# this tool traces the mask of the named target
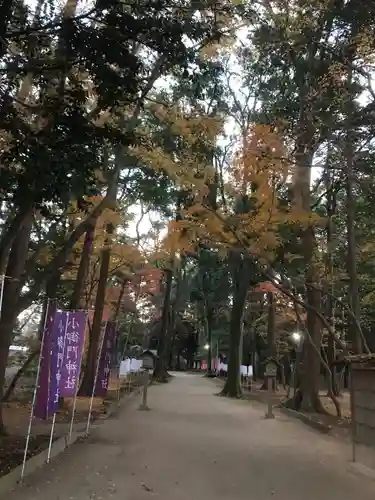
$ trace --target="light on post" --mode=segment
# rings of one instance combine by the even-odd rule
[[[301,339],[301,333],[297,332],[293,332],[292,335],[292,339],[298,344]]]

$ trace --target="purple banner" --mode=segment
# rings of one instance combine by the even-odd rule
[[[38,385],[34,410],[34,417],[41,419],[48,419],[49,415],[48,408],[48,400],[49,388],[51,357],[52,333],[55,315],[56,313],[56,308],[55,304],[49,304],[49,305],[46,311],[46,318],[44,328],[44,332],[42,332],[42,346],[40,362],[39,380],[37,381]]]
[[[99,358],[98,374],[96,382],[95,391],[95,397],[104,397],[108,389],[109,380],[111,367],[112,354],[116,339],[116,323],[112,321],[108,321],[106,324],[102,346],[100,360]]]
[[[68,322],[66,330],[64,359],[62,365],[60,384],[60,397],[74,397],[78,387],[81,368],[81,363],[84,344],[85,330],[87,319],[87,313],[83,311],[77,311],[69,313]]]
[[[50,379],[48,399],[48,413],[51,414],[57,413],[60,394],[60,388],[61,374],[65,350],[67,325],[70,313],[63,311],[56,312],[51,336],[52,340],[52,344],[50,360],[51,364],[50,371]]]

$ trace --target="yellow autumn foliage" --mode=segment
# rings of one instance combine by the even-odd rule
[[[108,236],[106,230],[108,223],[112,224],[115,230],[111,240],[111,255],[109,273],[109,277],[119,273],[124,276],[131,277],[145,262],[145,257],[139,249],[134,245],[120,242],[116,234],[116,228],[124,222],[127,216],[118,210],[111,210],[107,209],[99,218],[95,228],[95,232],[90,259],[90,263],[85,293],[88,301],[95,296],[97,286],[99,278],[101,254],[107,242]],[[78,272],[84,244],[85,236],[84,234],[74,247],[74,251],[71,259],[69,269],[64,273],[63,278],[69,280],[75,280]],[[85,218],[85,213],[81,212],[73,202],[69,214],[73,225],[77,224],[81,220]],[[91,210],[97,204],[101,202],[102,197],[93,197],[87,200],[86,211]]]
[[[278,134],[265,125],[257,125],[251,129],[229,171],[229,196],[242,203],[242,208],[228,211],[226,207],[220,207],[215,210],[206,203],[202,197],[197,196],[195,203],[183,211],[183,220],[169,224],[168,233],[163,242],[164,252],[172,254],[178,252],[194,252],[197,248],[197,244],[207,244],[224,254],[236,247],[241,248],[260,258],[272,258],[274,250],[281,244],[280,229],[282,225],[295,225],[302,226],[316,222],[316,218],[313,214],[304,212],[281,203],[278,192],[281,185],[286,183],[290,172],[290,166],[286,160],[287,155],[282,140]]]
[[[132,153],[147,167],[166,173],[179,189],[189,194],[189,200],[196,200],[181,213],[182,220],[170,223],[167,234],[157,249],[158,256],[166,261],[176,254],[196,251],[198,244],[206,244],[224,254],[234,248],[242,248],[260,258],[270,257],[281,242],[279,229],[284,225],[295,225],[302,226],[316,222],[316,217],[312,214],[282,202],[279,194],[281,186],[285,186],[291,175],[291,167],[287,160],[288,155],[280,132],[266,125],[254,125],[244,139],[239,151],[226,174],[223,197],[231,202],[231,207],[220,206],[214,209],[209,204],[208,198],[209,188],[216,182],[214,166],[202,152],[201,144],[207,147],[215,146],[223,128],[223,120],[221,116],[209,116],[200,108],[187,108],[183,103],[171,107],[160,103],[151,105],[150,110],[156,119],[169,128],[169,133],[176,138],[178,149],[170,152],[152,140],[153,132],[145,126],[139,131],[141,137],[140,145],[132,149]]]
[[[373,32],[372,33],[368,27],[367,29],[363,29],[360,33],[359,32],[353,40],[353,43],[356,45],[358,54],[365,63],[366,64],[371,65],[375,64],[375,56],[373,46],[373,41],[374,37]]]
[[[200,55],[205,59],[210,60],[215,59],[221,55],[226,54],[230,54],[236,42],[236,37],[230,34],[229,36],[225,36],[219,41],[213,41],[204,46],[200,51]]]
[[[202,109],[190,109],[186,111],[182,105],[171,107],[153,104],[149,109],[159,121],[168,126],[171,135],[179,138],[182,142],[177,156],[166,152],[163,148],[152,141],[151,131],[145,126],[138,132],[141,136],[141,144],[130,149],[132,154],[137,157],[148,167],[165,173],[182,189],[192,191],[196,196],[203,195],[207,188],[207,182],[211,181],[215,173],[212,165],[203,160],[203,156],[199,151],[198,143],[204,140],[205,144],[213,146],[223,126],[223,118],[218,116],[212,117],[204,114]]]

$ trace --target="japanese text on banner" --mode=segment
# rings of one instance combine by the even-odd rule
[[[53,328],[51,355],[50,380],[48,403],[49,414],[57,413],[60,394],[60,385],[62,374],[62,370],[65,346],[67,322],[69,318],[69,312],[60,311],[56,312]]]
[[[116,330],[116,323],[114,322],[108,321],[105,328],[102,350],[99,362],[98,371],[98,375],[95,390],[95,396],[100,397],[104,397],[108,389],[112,358],[112,355],[115,342]]]
[[[49,304],[46,313],[45,328],[42,337],[43,343],[41,352],[39,377],[35,403],[34,414],[36,418],[44,419],[48,419],[50,414],[48,405],[49,397],[50,375],[51,357],[53,329],[56,311],[56,306],[53,304]]]
[[[74,397],[78,386],[81,369],[81,365],[84,342],[85,331],[87,320],[87,313],[83,311],[74,311],[69,314],[69,318],[66,330],[65,349],[61,372],[60,389],[60,395],[63,397]]]

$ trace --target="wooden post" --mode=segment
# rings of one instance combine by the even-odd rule
[[[147,393],[149,381],[149,376],[148,369],[144,369],[143,374],[143,398],[142,403],[139,408],[139,410],[144,411],[149,411],[150,409],[147,404]]]
[[[273,377],[269,376],[267,378],[267,388],[268,404],[267,408],[266,419],[273,419],[276,417],[273,413],[272,397],[273,391]]]
[[[356,423],[355,406],[355,402],[353,382],[353,372],[352,365],[349,365],[349,377],[350,397],[351,419],[351,430],[352,452],[352,462],[356,462]]]
[[[266,419],[274,419],[275,417],[273,410],[273,404],[272,397],[274,390],[274,384],[276,380],[277,372],[277,365],[273,360],[267,361],[265,373],[267,381],[267,398],[268,402],[267,407]]]

